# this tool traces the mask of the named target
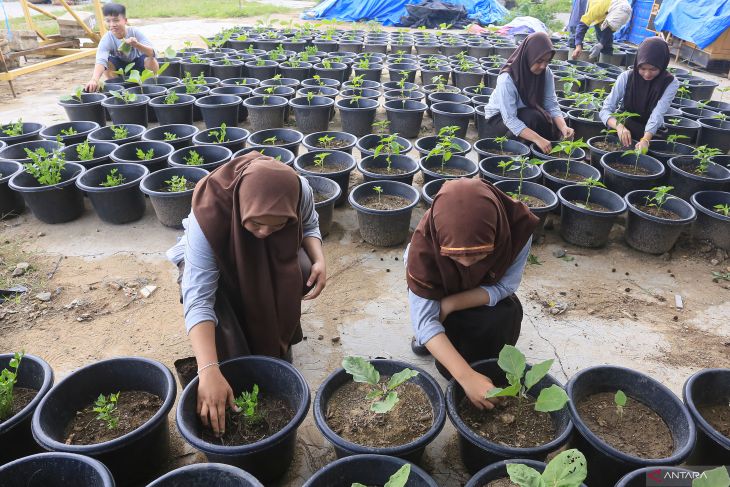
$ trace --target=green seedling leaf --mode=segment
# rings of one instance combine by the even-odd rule
[[[617,406],[623,407],[625,406],[627,401],[627,397],[625,393],[623,391],[619,390],[618,390],[615,395],[614,399]]]
[[[371,406],[370,410],[376,413],[383,414],[388,412],[394,408],[399,401],[397,393],[393,392],[389,392],[383,400],[374,402]]]
[[[498,364],[503,371],[519,378],[523,377],[526,365],[526,360],[524,354],[515,347],[510,345],[506,345],[500,352],[498,360]]]
[[[546,487],[541,475],[538,471],[531,467],[521,464],[507,464],[507,471],[511,482],[521,487]]]
[[[495,387],[487,392],[486,398],[497,397],[514,397],[518,395],[521,389],[521,384],[517,383],[504,388]]]
[[[342,366],[348,374],[352,375],[354,381],[367,383],[373,385],[377,385],[380,379],[380,374],[370,362],[361,357],[351,356],[343,358]]]
[[[546,486],[557,487],[578,487],[585,479],[587,475],[587,462],[584,455],[578,449],[571,449],[563,452],[556,456],[548,464],[545,470],[541,475],[544,481]]]
[[[387,384],[387,389],[390,391],[394,389],[407,381],[412,378],[416,377],[419,373],[416,371],[406,368],[401,371],[396,373],[392,375]]]
[[[547,373],[555,360],[550,359],[549,360],[536,364],[532,368],[525,373],[525,390],[529,390],[531,388],[541,380]]]
[[[406,484],[410,475],[411,465],[407,463],[404,465],[392,475],[390,477],[388,481],[383,487],[404,487]]]
[[[569,399],[567,393],[559,386],[554,384],[547,388],[542,389],[535,404],[535,410],[541,412],[550,412],[559,410],[563,408]]]
[[[730,486],[730,474],[725,466],[721,466],[714,469],[705,471],[702,475],[694,479],[692,483],[692,487],[726,487]]]

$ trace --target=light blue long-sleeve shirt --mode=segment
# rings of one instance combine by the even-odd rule
[[[485,118],[489,119],[500,112],[503,121],[505,125],[515,136],[520,134],[523,130],[527,128],[526,124],[519,119],[517,115],[517,110],[526,106],[520,96],[516,86],[509,73],[503,73],[498,76],[495,90],[492,94],[488,103],[485,107]],[[554,77],[549,67],[545,70],[545,82],[543,103],[543,107],[549,114],[553,118],[563,116],[558,103],[555,91]]]
[[[670,107],[679,87],[679,82],[676,78],[668,85],[653,111],[646,124],[645,131],[655,135],[664,123],[664,115]],[[607,126],[612,113],[616,113],[619,108],[623,109],[623,103],[628,77],[630,71],[624,71],[617,79],[609,95],[605,100],[602,108],[599,113],[600,120]]]
[[[409,290],[408,294],[411,322],[415,337],[419,345],[423,345],[436,335],[446,332],[443,324],[439,321],[440,309],[440,301],[423,298]],[[514,293],[519,287],[531,246],[532,236],[528,241],[499,281],[495,285],[479,286],[489,294],[489,302],[486,306],[494,306],[503,299]],[[407,267],[408,247],[404,254],[404,262]]]
[[[187,219],[182,221],[186,232],[173,247],[168,250],[166,254],[169,260],[177,265],[181,260],[185,259],[185,264],[181,286],[186,329],[188,333],[196,325],[204,321],[218,322],[214,309],[215,297],[218,287],[219,270],[213,250],[206,238],[192,210]],[[318,222],[318,215],[314,208],[314,199],[311,187],[305,178],[300,176],[302,192],[300,207],[302,216],[303,237],[314,237],[322,240]]]
[[[127,54],[122,53],[119,49],[124,41],[115,37],[111,31],[108,31],[102,38],[97,49],[95,63],[107,67],[109,56],[116,56],[129,63],[143,54],[138,49],[130,47],[131,51]],[[125,38],[135,37],[141,44],[147,47],[153,47],[149,39],[139,28],[131,27],[127,27]],[[116,66],[117,69],[124,68],[124,66]]]

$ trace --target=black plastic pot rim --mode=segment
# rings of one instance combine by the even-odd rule
[[[210,144],[212,145],[194,146],[189,146],[178,149],[168,156],[168,163],[186,167],[204,167],[210,164],[222,163],[231,159],[233,154],[231,150],[222,145]],[[219,155],[215,156],[215,160],[206,162],[201,166],[188,165],[184,161],[178,162],[173,161],[173,158],[178,154],[189,154],[190,151],[206,150],[219,151]]]
[[[238,127],[227,127],[227,132],[234,128],[240,130],[244,132],[241,136],[237,138],[233,138],[229,136],[227,141],[221,144],[216,143],[212,142],[205,142],[198,139],[204,135],[207,135],[210,131],[219,130],[221,127],[216,127],[199,132],[193,136],[193,141],[194,145],[214,145],[235,144],[239,142],[244,141],[250,136],[250,132],[248,130]]]
[[[194,447],[206,453],[235,456],[255,453],[268,449],[284,440],[302,423],[306,416],[310,405],[310,395],[307,383],[303,376],[296,368],[284,361],[264,356],[247,356],[226,360],[219,365],[222,370],[228,362],[243,360],[254,360],[260,362],[272,362],[285,368],[305,385],[307,400],[299,404],[294,416],[286,426],[269,437],[251,444],[225,446],[209,443],[181,428],[177,428],[183,437]],[[176,421],[178,425],[182,424],[182,409],[178,407],[176,413]],[[185,390],[191,389],[199,384],[197,377],[186,386]]]
[[[468,118],[473,116],[475,112],[474,108],[468,105],[454,102],[447,102],[443,101],[443,102],[432,103],[431,107],[431,111],[438,114]],[[468,110],[464,112],[454,111],[448,109],[455,109],[456,106],[461,107],[466,107]]]
[[[306,174],[305,177],[310,183],[311,188],[311,179],[320,179],[331,183],[332,188],[334,191],[334,193],[326,199],[315,203],[315,209],[318,208],[325,207],[331,204],[334,204],[341,195],[342,191],[339,185],[334,181],[330,179],[323,176],[316,176],[312,174]],[[313,186],[312,188],[313,192],[314,190]]]
[[[138,94],[135,100],[131,102],[127,103],[118,99],[113,97],[109,97],[102,101],[102,106],[107,107],[135,107],[146,104],[150,101],[150,97],[146,95]]]
[[[205,177],[210,171],[197,166],[186,166],[184,167],[168,167],[147,175],[140,183],[140,190],[147,195],[151,197],[162,198],[175,198],[192,194],[194,190],[194,188],[188,190],[177,192],[158,191],[147,188],[144,185],[145,179],[153,175],[156,175],[164,171],[170,172],[171,176],[176,175],[175,173],[181,169],[189,169],[203,171],[200,176]]]
[[[98,123],[90,121],[79,121],[75,122],[64,122],[48,126],[39,132],[40,137],[46,140],[55,140],[58,135],[63,139],[66,138],[74,138],[86,135],[100,128]],[[89,128],[84,130],[80,130],[76,133],[71,135],[65,135],[61,134],[59,128],[65,126],[72,127],[76,124],[89,124]],[[47,133],[52,131],[57,131],[57,133]]]
[[[93,101],[81,102],[74,100],[61,100],[57,103],[61,106],[66,107],[86,107],[96,105],[100,105],[103,100],[107,98],[106,94],[100,93],[84,93],[84,95],[95,95],[101,97]]]
[[[425,112],[428,108],[426,104],[415,100],[407,99],[403,100],[398,99],[386,101],[383,105],[386,111],[399,112]],[[411,108],[404,108],[402,105],[404,100],[407,103],[417,103],[418,106]],[[402,104],[398,107],[394,104]]]
[[[289,106],[301,109],[306,109],[308,108],[313,109],[317,109],[328,108],[334,105],[334,99],[324,96],[313,96],[310,102],[306,97],[297,97],[292,99],[288,101]],[[315,104],[310,103],[312,102],[317,103]]]
[[[165,152],[163,154],[155,152],[154,157],[150,160],[154,161],[164,158],[166,159],[175,150],[172,145],[166,142],[157,140],[151,141],[140,141],[130,142],[120,145],[115,150],[110,153],[109,157],[119,159],[114,162],[125,162],[138,163],[145,162],[138,159],[132,160],[119,158],[115,153],[133,144],[164,144],[157,147],[164,148]]]
[[[196,100],[195,96],[183,94],[179,94],[179,99],[175,103],[169,104],[165,103],[166,95],[159,96],[151,99],[148,104],[153,107],[168,107],[185,106],[194,104]]]
[[[333,136],[337,139],[349,141],[349,144],[345,147],[341,147],[337,149],[341,149],[354,147],[357,142],[357,137],[348,132],[340,131],[323,131],[309,134],[305,136],[303,135],[299,141],[304,143],[305,146],[309,145],[315,150],[329,150],[327,149],[323,149],[314,146],[311,142],[317,141],[319,137],[326,136]]]
[[[24,170],[22,163],[12,160],[0,160],[2,162],[10,163],[12,164],[16,164],[17,166],[16,170],[8,174],[7,173],[3,174],[0,178],[0,184],[6,183],[8,181],[16,174]],[[5,423],[0,423],[0,432],[2,429],[2,425]]]
[[[136,166],[143,169],[143,174],[133,180],[125,182],[117,186],[110,187],[94,186],[89,186],[81,182],[81,177],[77,178],[76,185],[80,190],[92,193],[109,193],[124,190],[139,185],[140,181],[149,174],[149,168],[141,164],[135,163],[110,163],[88,169],[84,174],[88,174],[92,172],[103,172],[107,170],[110,170],[121,165]]]
[[[650,174],[632,174],[621,171],[612,167],[605,159],[612,157],[611,154],[616,154],[619,152],[608,152],[601,157],[600,164],[604,169],[606,171],[612,174],[617,175],[625,179],[640,181],[643,180],[651,180],[663,176],[666,170],[662,163],[650,156],[644,155],[640,156],[643,158],[649,158],[643,160],[650,160],[654,162],[657,170],[658,171]],[[632,164],[631,160],[624,161],[622,156],[619,162]],[[647,166],[641,164],[641,158],[638,166],[648,170]]]
[[[263,101],[264,98],[263,95],[255,95],[257,96],[252,96],[243,100],[243,105],[247,107],[250,110],[270,108],[280,108],[285,106],[288,104],[288,100],[284,97],[276,95],[271,95],[267,100],[266,104],[252,103],[255,101]]]
[[[67,381],[72,379],[77,373],[117,361],[133,359],[160,370],[167,380],[167,388],[169,392],[166,397],[162,398],[163,403],[156,413],[143,424],[129,433],[105,442],[87,445],[72,445],[59,442],[45,435],[41,438],[36,434],[42,431],[40,423],[40,412],[53,391],[43,397],[33,416],[32,423],[32,432],[35,440],[45,448],[60,452],[76,453],[96,456],[100,454],[112,451],[139,439],[148,434],[149,430],[144,426],[161,421],[167,416],[174,403],[176,396],[176,384],[171,372],[160,362],[142,357],[119,357],[96,362],[77,369],[56,385],[54,389],[61,387]]]
[[[726,216],[711,209],[704,205],[699,202],[697,198],[706,195],[716,194],[721,195],[726,195],[730,198],[730,193],[721,191],[711,190],[704,191],[700,191],[693,194],[690,198],[690,202],[696,211],[700,211],[704,214],[716,219],[730,223],[730,216]]]
[[[439,138],[438,134],[431,136],[426,136],[419,138],[415,141],[414,146],[417,151],[427,154],[428,150],[424,149],[422,145],[424,141],[432,139],[438,143]],[[470,153],[472,146],[469,142],[461,138],[455,137],[451,139],[452,143],[459,145],[462,149],[464,154]]]
[[[695,208],[684,200],[675,196],[670,199],[691,210],[691,216],[675,220],[663,218],[648,214],[637,208],[635,204],[631,202],[632,197],[643,194],[648,196],[656,192],[649,190],[635,190],[626,194],[624,198],[629,210],[640,218],[665,225],[671,226],[682,225],[686,225],[696,220],[696,212]]]
[[[575,382],[583,375],[597,369],[608,368],[629,373],[642,375],[652,382],[656,388],[661,390],[667,397],[676,399],[688,423],[689,437],[696,437],[696,428],[694,422],[685,405],[675,396],[673,392],[661,383],[635,370],[623,367],[610,365],[588,367],[579,371],[571,377],[565,387],[566,392],[571,399],[568,403],[571,418],[581,418],[572,399],[572,389]],[[647,459],[628,455],[612,447],[602,440],[596,437],[598,441],[590,441],[591,445],[605,456],[619,461],[626,464],[640,464],[649,466],[672,465],[678,464],[689,455],[694,447],[694,441],[689,444],[669,457],[658,459]],[[582,422],[573,420],[574,427],[585,439],[595,435]]]
[[[697,119],[697,121],[701,127],[705,127],[712,130],[725,133],[730,133],[730,121],[725,121],[718,119],[701,117]],[[721,126],[726,124],[727,126]],[[719,124],[720,126],[714,125]]]
[[[295,169],[301,172],[314,175],[332,176],[351,172],[356,166],[356,159],[351,155],[342,151],[328,150],[318,150],[314,151],[310,151],[304,154],[297,156],[293,162]],[[350,162],[342,169],[330,172],[312,172],[307,169],[310,165],[303,166],[299,163],[304,155],[320,153],[322,152],[330,152],[334,154],[343,155],[343,153]]]
[[[160,125],[146,131],[142,136],[142,141],[157,141],[169,143],[170,142],[178,142],[190,139],[199,133],[199,129],[194,125],[180,124],[169,124],[165,125]],[[183,135],[172,141],[167,141],[163,139],[153,139],[149,138],[151,132],[159,131],[160,135],[164,135],[165,131],[169,132],[175,128],[173,127],[184,127],[190,130],[190,134]]]
[[[522,180],[522,194],[534,197],[540,199],[536,194],[530,194],[529,189],[538,187],[548,191],[552,196],[553,201],[547,202],[544,206],[536,207],[532,207],[529,209],[539,209],[548,211],[557,208],[559,204],[559,200],[554,191],[534,181]],[[519,183],[519,180],[504,180],[502,181],[498,181],[493,185],[501,190],[501,186],[506,185],[503,183]]]
[[[559,189],[556,193],[562,205],[566,206],[578,212],[589,214],[592,216],[612,218],[625,212],[627,208],[627,205],[624,199],[617,194],[605,188],[595,187],[591,189],[591,193],[598,192],[606,192],[611,193],[616,200],[621,202],[621,209],[605,212],[592,210],[577,206],[563,196],[562,191],[566,188],[570,188],[577,187],[584,188],[585,186],[570,184]]]
[[[33,360],[43,369],[43,381],[34,398],[22,409],[15,414],[6,419],[0,423],[0,434],[1,436],[31,415],[47,392],[50,390],[53,384],[54,376],[53,371],[49,364],[44,360],[37,356],[29,354],[25,354],[23,360]]]
[[[388,175],[389,174],[376,173],[369,171],[365,166],[376,158],[373,155],[362,158],[357,164],[358,170],[364,175],[376,179],[390,180],[404,178],[416,174],[420,169],[417,161],[413,160],[411,157],[404,155],[394,154],[390,156],[395,160],[393,162],[399,158],[405,158],[413,164],[414,168],[407,172],[403,173]],[[380,154],[377,158],[385,160],[386,156]]]
[[[227,107],[236,106],[242,104],[243,100],[241,97],[234,95],[208,95],[195,100],[194,104],[201,108],[206,108]],[[229,101],[221,103],[217,102],[210,102],[211,97],[230,97],[234,98]]]
[[[703,181],[723,181],[727,182],[730,181],[730,172],[722,166],[713,162],[710,162],[708,167],[717,166],[722,170],[724,169],[727,175],[723,178],[716,178],[697,174],[693,172],[689,172],[676,165],[675,160],[679,158],[692,158],[692,156],[677,156],[669,159],[668,164],[671,169],[677,172],[686,178]]]
[[[0,472],[12,470],[17,465],[30,462],[39,461],[42,463],[46,463],[45,459],[62,459],[92,466],[95,472],[99,477],[100,485],[114,485],[114,480],[111,473],[103,463],[92,457],[75,453],[70,453],[58,451],[39,453],[20,458],[0,466]]]
[[[709,373],[727,373],[728,369],[714,368],[709,368],[696,372],[688,378],[683,387],[683,397],[690,415],[693,419],[699,429],[708,436],[715,442],[721,445],[730,445],[730,439],[719,432],[697,411],[697,406],[694,401],[691,391],[695,381],[703,375]]]
[[[270,145],[262,143],[265,139],[264,135],[283,135],[280,133],[284,131],[284,135],[290,135],[294,137],[290,140],[288,140],[284,137],[280,138],[284,139],[284,144],[278,144],[279,147],[286,145],[301,143],[304,138],[303,134],[297,130],[285,128],[274,128],[272,129],[265,129],[250,134],[247,140],[248,144],[253,147],[270,147]],[[262,142],[256,142],[251,139],[259,136],[262,137]]]
[[[67,179],[63,180],[57,184],[53,185],[31,186],[21,186],[16,183],[16,179],[25,171],[19,171],[14,174],[9,181],[8,184],[10,188],[21,193],[37,193],[66,187],[75,184],[76,180],[86,171],[85,167],[78,163],[67,161],[65,164],[64,168],[71,166],[76,172]]]

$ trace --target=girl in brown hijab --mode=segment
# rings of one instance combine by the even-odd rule
[[[551,148],[550,140],[561,138],[572,138],[574,131],[567,126],[557,101],[553,75],[548,65],[555,52],[549,37],[544,33],[533,33],[526,38],[510,57],[499,75],[495,89],[485,109],[488,129],[488,137],[510,136],[534,143],[546,154]]]
[[[305,179],[297,176],[293,169],[257,152],[251,152],[218,168],[197,184],[194,192],[191,213],[186,222],[186,234],[168,254],[176,254],[182,273],[181,289],[187,330],[191,340],[200,380],[198,388],[198,412],[204,424],[221,434],[225,431],[225,408],[234,407],[232,390],[218,368],[219,361],[238,356],[256,354],[291,359],[290,346],[302,340],[300,323],[301,299],[313,299],[324,289],[326,275],[317,215],[314,209],[312,190]],[[315,286],[304,298],[306,286]],[[174,251],[182,245],[182,253]]]
[[[413,349],[416,354],[433,354],[438,370],[447,378],[455,377],[473,404],[481,409],[493,407],[491,402],[485,399],[486,392],[494,386],[488,378],[474,371],[469,364],[479,360],[496,357],[505,344],[515,344],[519,336],[522,317],[522,307],[514,293],[518,286],[529,252],[532,234],[539,221],[524,204],[516,202],[483,179],[458,179],[446,182],[434,199],[432,207],[423,216],[406,251],[406,263],[410,313],[415,335]]]
[[[658,36],[644,40],[639,47],[633,68],[621,74],[616,81],[600,112],[600,117],[606,126],[617,131],[617,135],[625,146],[631,145],[633,139],[639,140],[635,145],[637,149],[646,150],[651,140],[663,126],[665,113],[669,109],[679,87],[679,82],[667,69],[670,58],[668,44]],[[627,119],[624,124],[619,124],[612,114],[617,112],[629,112],[637,114],[637,117]]]

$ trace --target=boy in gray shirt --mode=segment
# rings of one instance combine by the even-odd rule
[[[95,67],[91,78],[84,89],[88,92],[94,92],[98,90],[100,80],[103,74],[107,78],[113,78],[115,70],[122,69],[130,63],[134,64],[133,68],[140,72],[146,69],[157,72],[159,68],[155,55],[155,51],[150,41],[140,29],[127,26],[126,9],[123,5],[115,3],[107,3],[101,8],[108,31],[102,38],[97,50]]]

